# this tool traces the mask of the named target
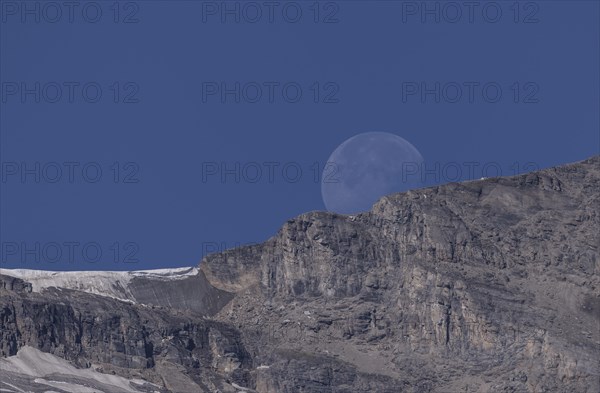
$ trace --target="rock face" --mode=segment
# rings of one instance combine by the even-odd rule
[[[600,185],[600,157],[595,157],[582,162],[518,176],[452,184],[383,197],[368,213],[351,216],[312,212],[288,221],[275,236],[264,243],[207,256],[200,264],[200,273],[179,286],[165,284],[165,297],[153,295],[159,283],[142,279],[134,285],[136,302],[130,303],[70,289],[50,288],[41,293],[31,292],[31,286],[3,271],[0,289],[0,328],[2,357],[15,356],[20,348],[30,346],[71,361],[79,367],[97,367],[127,378],[141,378],[172,392],[230,392],[245,391],[267,393],[329,392],[600,392],[600,280],[598,265]]]
[[[134,303],[167,307],[182,310],[186,310],[208,315],[214,314],[230,301],[233,295],[215,288],[207,281],[203,272],[199,272],[198,268],[175,268],[128,272],[119,271],[58,272],[37,270],[17,269],[6,271],[11,275],[2,276],[1,282],[4,288],[10,289],[22,282],[29,287],[29,291],[40,292],[52,287],[75,290]]]

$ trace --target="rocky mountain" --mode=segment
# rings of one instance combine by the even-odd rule
[[[600,156],[581,162],[517,176],[443,185],[384,197],[368,212],[352,216],[313,212],[288,220],[274,237],[259,245],[242,247],[207,256],[196,270],[125,273],[88,273],[77,275],[1,270],[0,295],[0,390],[8,392],[258,392],[262,393],[333,392],[600,392],[600,279],[598,266],[600,183]],[[48,366],[42,369],[30,365],[43,357]]]

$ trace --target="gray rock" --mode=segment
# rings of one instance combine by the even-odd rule
[[[244,390],[264,393],[307,392],[599,392],[600,304],[600,281],[598,273],[598,235],[600,227],[600,156],[581,162],[513,177],[450,184],[386,196],[368,212],[353,217],[314,211],[287,221],[275,236],[263,243],[207,256],[200,264],[200,274],[172,286],[135,278],[130,288],[139,304],[132,304],[72,290],[52,289],[33,294],[26,284],[3,278],[0,288],[1,356],[14,356],[19,348],[29,345],[86,367],[93,363],[122,376],[143,378],[170,391],[233,392]]]
[[[152,305],[175,308],[181,310],[188,310],[209,315],[213,315],[232,299],[233,294],[215,288],[207,282],[203,272],[200,272],[197,276],[193,276],[178,280],[166,280],[160,281],[142,277],[134,277],[128,287],[136,302],[142,304]]]

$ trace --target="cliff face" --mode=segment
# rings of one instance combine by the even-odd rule
[[[33,347],[73,362],[76,366],[87,368],[92,366],[101,372],[118,374],[128,378],[142,378],[165,387],[165,391],[180,392],[212,391],[222,384],[225,377],[231,377],[245,384],[252,382],[248,372],[252,363],[238,332],[231,327],[220,322],[207,319],[198,314],[178,311],[174,309],[128,303],[109,298],[71,290],[51,288],[42,294],[25,291],[3,291],[0,312],[0,331],[1,343],[0,352],[4,357],[17,355],[18,350],[26,346]],[[14,375],[8,375],[0,379],[5,381]]]
[[[141,376],[172,391],[255,391],[263,393],[308,392],[595,392],[600,391],[600,280],[598,265],[600,185],[600,157],[524,175],[447,185],[387,196],[379,201],[370,212],[352,216],[313,212],[287,221],[277,235],[262,244],[235,249],[206,257],[201,263],[198,284],[188,283],[190,296],[217,300],[176,302],[182,307],[168,307],[170,301],[143,294],[154,293],[152,281],[137,285],[139,304],[130,304],[75,291],[49,289],[43,294],[31,293],[31,287],[9,278],[3,280],[0,318],[3,356],[10,356],[26,344],[83,365],[93,363],[128,377]],[[182,286],[163,292],[181,299]]]
[[[353,217],[310,212],[286,223],[277,235],[264,244],[248,250],[235,250],[206,258],[201,267],[213,286],[242,293],[244,288],[260,287],[259,295],[236,297],[220,315],[226,321],[252,325],[254,318],[268,324],[282,337],[280,341],[265,339],[265,344],[282,349],[298,329],[303,337],[294,350],[332,356],[363,371],[392,376],[411,389],[442,391],[597,391],[600,336],[600,286],[598,273],[599,185],[599,161],[597,157],[580,163],[509,178],[500,178],[449,185],[388,196],[379,201],[370,212]],[[284,380],[269,391],[293,391],[293,386]],[[259,312],[261,300],[277,311]],[[279,366],[288,367],[283,359]]]

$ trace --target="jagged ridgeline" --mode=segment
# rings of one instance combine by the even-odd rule
[[[288,220],[274,237],[261,244],[208,255],[197,268],[138,272],[53,273],[2,269],[0,289],[0,392],[175,392],[256,392],[267,393],[328,392],[600,392],[600,284],[598,264],[600,185],[600,157],[584,161],[518,176],[457,183],[385,196],[367,213],[350,216],[313,212]]]

